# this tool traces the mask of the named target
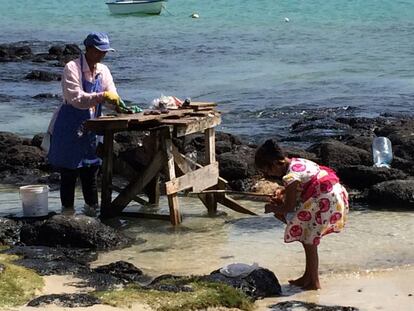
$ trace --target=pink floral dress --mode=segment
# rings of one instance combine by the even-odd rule
[[[334,232],[340,232],[344,227],[349,209],[348,198],[348,194],[346,190],[339,182],[339,180],[334,171],[326,167],[321,166],[309,160],[298,158],[292,158],[287,173],[283,178],[285,186],[297,181],[300,183],[298,188],[299,194],[298,204],[293,216],[288,222],[285,232],[284,238],[287,243],[295,241],[299,241],[305,244],[318,245],[322,236]]]

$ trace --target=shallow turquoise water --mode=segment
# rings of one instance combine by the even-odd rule
[[[108,32],[117,51],[108,55],[106,61],[111,68],[120,93],[125,98],[145,106],[161,94],[218,102],[224,114],[222,129],[238,134],[254,134],[264,136],[282,132],[298,117],[298,113],[310,109],[330,107],[354,107],[348,114],[361,115],[376,115],[382,112],[396,112],[411,113],[414,84],[413,74],[414,6],[410,1],[341,0],[321,1],[277,1],[273,0],[239,1],[222,0],[208,1],[170,0],[161,16],[111,16],[104,1],[66,1],[38,0],[34,6],[24,0],[12,1],[0,0],[0,8],[2,12],[0,42],[31,41],[60,41],[80,44],[87,33],[96,30]],[[9,129],[27,135],[43,130],[53,108],[58,103],[39,103],[27,97],[46,91],[60,93],[59,83],[27,83],[20,78],[33,67],[59,71],[44,64],[0,64],[0,94],[13,95],[13,105],[27,107],[16,116],[23,121],[15,124],[9,120],[17,115],[8,107],[0,107],[2,112],[0,130]],[[194,11],[200,15],[199,20],[188,17]],[[27,116],[40,115],[32,121]]]
[[[240,214],[219,205],[220,216],[209,217],[205,208],[198,199],[180,196],[179,200],[183,218],[182,224],[174,228],[169,221],[160,220],[124,218],[111,221],[111,225],[121,230],[127,235],[140,241],[125,249],[101,253],[95,265],[105,264],[120,260],[131,262],[152,277],[167,273],[181,275],[209,273],[227,264],[238,262],[251,264],[255,262],[273,271],[282,282],[286,282],[289,278],[296,277],[303,273],[304,263],[304,253],[300,243],[291,243],[287,244],[283,242],[284,226],[270,215],[263,213],[264,202],[241,201],[239,202],[260,216],[251,216]],[[338,234],[331,234],[323,238],[319,248],[320,258],[320,270],[323,275],[339,274],[400,267],[414,264],[414,214],[408,210],[402,211],[367,210],[360,206],[352,205],[348,221],[344,230]],[[17,215],[22,213],[21,203],[17,189],[0,186],[0,196],[1,216],[12,213]],[[134,203],[129,204],[128,210],[150,213],[168,214],[168,203],[165,197],[161,197],[159,208],[143,208]],[[60,213],[59,193],[53,190],[49,195],[49,210]],[[78,188],[75,204],[77,214],[82,212],[83,200]]]

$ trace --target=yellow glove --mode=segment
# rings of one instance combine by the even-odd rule
[[[105,101],[110,104],[117,106],[119,106],[121,101],[121,99],[119,95],[114,92],[105,91],[103,95]]]

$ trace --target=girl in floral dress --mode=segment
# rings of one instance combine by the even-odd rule
[[[301,242],[304,248],[306,260],[305,273],[299,279],[289,281],[290,284],[295,285],[307,290],[315,290],[320,288],[319,277],[319,269],[318,246],[322,237],[333,232],[340,232],[344,227],[349,209],[347,191],[340,183],[334,171],[327,167],[321,166],[309,160],[298,158],[287,158],[274,140],[268,140],[256,150],[255,161],[256,166],[267,176],[282,177],[284,186],[276,190],[269,204],[265,206],[265,213],[274,213],[275,217],[283,221],[287,224],[284,237],[286,243],[297,241]]]

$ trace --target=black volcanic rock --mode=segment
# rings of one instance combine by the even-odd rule
[[[61,74],[49,72],[41,70],[34,70],[25,76],[25,79],[33,80],[44,81],[48,82],[51,81],[60,81],[61,79]]]
[[[27,224],[23,225],[21,233],[21,241],[28,245],[59,246],[67,247],[86,248],[100,250],[115,249],[124,247],[130,244],[131,240],[124,236],[111,227],[105,225],[97,219],[82,215],[73,216],[57,215],[52,217],[44,222],[40,222],[33,224]]]
[[[392,207],[396,209],[403,208],[408,208],[414,211],[414,179],[410,179],[408,180],[396,180],[386,181],[373,185],[369,190],[368,196],[369,202],[375,203],[381,206]]]

